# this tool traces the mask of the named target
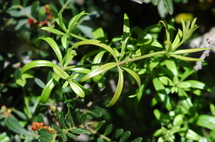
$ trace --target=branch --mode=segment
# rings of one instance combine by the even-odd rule
[[[210,48],[213,48],[211,47],[215,46],[215,35],[213,35],[213,36],[209,38],[206,40],[209,45]],[[207,50],[204,51],[201,56],[200,59],[204,60],[208,55],[209,57],[210,50],[212,49],[207,49]],[[201,61],[197,61],[195,67],[194,65],[194,70],[197,71],[201,69],[202,69],[202,62]]]

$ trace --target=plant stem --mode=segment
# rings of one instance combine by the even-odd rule
[[[132,62],[146,58],[152,57],[153,56],[166,54],[166,52],[162,51],[158,52],[157,52],[145,55],[131,59],[126,60],[118,63],[118,65],[121,65],[127,63]]]

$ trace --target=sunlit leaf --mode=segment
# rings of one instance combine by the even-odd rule
[[[49,81],[44,88],[40,97],[40,102],[42,103],[46,103],[49,97],[52,90],[58,82],[60,78],[58,75],[56,75],[51,79]]]
[[[182,105],[188,114],[190,111],[191,107],[193,107],[192,101],[191,100],[187,95],[187,93],[183,90],[185,89],[179,88],[178,94],[180,101]]]
[[[160,81],[158,78],[154,78],[153,80],[153,84],[161,100],[165,105],[168,110],[171,110],[172,108],[172,106],[170,102],[170,99],[166,91],[165,92],[165,87],[164,86]]]
[[[169,55],[175,58],[176,58],[187,61],[204,61],[204,60],[197,58],[186,57],[184,56],[171,54]]]
[[[114,62],[109,62],[111,63],[107,63],[103,65],[98,68],[97,68],[86,75],[81,79],[81,81],[85,81],[91,78],[104,72],[113,68],[117,66],[118,65]]]
[[[122,69],[119,67],[118,68],[119,76],[117,85],[115,93],[109,104],[106,106],[109,107],[115,104],[116,102],[119,98],[122,92],[122,91],[124,84],[124,78]]]
[[[68,35],[63,35],[61,38],[61,42],[64,48],[67,49],[67,41]]]
[[[172,53],[173,54],[181,54],[190,53],[197,52],[209,49],[212,49],[210,48],[194,48],[192,49],[188,49],[178,50]]]
[[[215,116],[205,115],[200,115],[198,119],[197,120],[196,124],[199,126],[207,128],[211,130],[214,130],[215,128]]]
[[[81,41],[73,45],[72,48],[74,48],[78,46],[85,45],[93,45],[98,46],[106,50],[113,56],[116,61],[118,61],[117,57],[113,49],[109,46],[103,43],[100,42],[102,41],[91,39],[89,40],[87,40]]]
[[[55,63],[45,60],[37,60],[33,61],[23,66],[21,70],[21,74],[22,74],[28,70],[32,68],[39,67],[44,67],[44,66],[48,67],[52,67],[54,64]]]
[[[174,86],[174,84],[172,80],[165,76],[161,76],[163,77],[159,77],[159,80],[165,85],[170,86]]]
[[[138,74],[132,70],[128,68],[122,67],[122,68],[128,72],[136,81],[139,87],[140,87],[141,83],[141,82],[140,78]]]
[[[58,35],[64,35],[66,34],[56,29],[49,27],[42,27],[41,29],[55,34]]]
[[[72,87],[72,89],[78,96],[83,98],[84,96],[85,98],[85,94],[81,87],[74,82],[75,81],[71,81],[69,82],[71,89]]]
[[[178,74],[178,70],[176,66],[176,64],[174,60],[166,60],[164,61],[165,63],[167,68],[172,72],[174,76],[177,76]]]
[[[55,41],[50,37],[41,37],[38,39],[41,39],[45,41],[51,46],[55,53],[55,55],[56,55],[58,59],[62,66],[63,63],[62,54],[59,47]]]

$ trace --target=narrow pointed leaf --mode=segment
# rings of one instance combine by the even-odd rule
[[[214,130],[215,128],[215,116],[205,115],[200,115],[196,123],[197,125],[203,127],[207,128],[211,130]]]
[[[67,30],[63,21],[62,13],[58,13],[58,19],[57,17],[56,21],[60,27],[65,31],[63,32],[67,32]]]
[[[177,76],[178,74],[178,70],[174,61],[172,60],[165,60],[166,67],[172,72],[174,76]]]
[[[66,34],[56,29],[49,27],[42,27],[41,29],[55,34],[58,35],[64,35]]]
[[[119,77],[116,89],[115,93],[109,104],[106,106],[109,107],[115,104],[116,102],[119,98],[122,92],[122,91],[124,84],[124,78],[122,69],[119,67],[118,66]]]
[[[22,74],[28,70],[32,68],[39,67],[44,67],[44,66],[48,67],[52,67],[54,64],[54,63],[49,61],[43,60],[36,60],[34,61],[33,61],[23,66],[21,70],[21,74]]]
[[[78,137],[78,136],[68,132],[67,131],[66,135],[71,138],[73,139],[77,139]]]
[[[192,48],[194,49],[190,49],[178,50],[172,53],[173,54],[181,54],[190,53],[197,52],[209,49],[212,49],[210,48]]]
[[[129,40],[130,32],[130,28],[129,19],[127,15],[128,14],[124,14],[124,18],[123,31],[122,48],[121,46],[121,57],[125,56],[124,55],[127,44],[128,38]]]
[[[91,132],[85,128],[74,128],[76,129],[72,129],[71,132],[75,134],[84,134],[82,133],[87,134],[91,134]]]
[[[59,132],[63,132],[61,128],[55,124],[52,125],[52,126],[55,130]]]
[[[117,129],[115,133],[114,134],[114,138],[117,139],[118,138],[123,134],[124,130],[122,129]]]
[[[92,63],[94,64],[99,63],[100,63],[106,51],[102,51],[98,53],[94,58]],[[91,69],[93,70],[99,67],[97,66],[92,66]]]
[[[122,68],[128,72],[136,81],[139,87],[140,87],[141,83],[141,82],[140,78],[138,74],[132,70],[128,68],[122,67]]]
[[[162,0],[167,8],[169,12],[169,14],[171,14],[172,15],[174,11],[174,9],[173,5],[172,0]]]
[[[184,56],[171,54],[170,56],[174,57],[175,58],[176,58],[187,61],[204,61],[204,60],[197,58],[186,57]]]
[[[63,35],[61,38],[61,42],[64,48],[67,49],[67,41],[68,35]]]
[[[63,115],[60,115],[59,117],[59,121],[60,125],[63,129],[67,129],[66,122],[64,121],[66,121]]]
[[[74,27],[78,22],[80,18],[84,15],[89,14],[84,12],[86,11],[82,11],[82,12],[74,16],[69,22],[68,27],[69,31],[68,32],[70,33]]]
[[[41,37],[38,39],[41,39],[47,42],[52,48],[56,55],[58,59],[58,60],[61,64],[61,66],[63,62],[62,55],[62,54],[59,47],[55,41],[50,37]]]
[[[51,79],[49,81],[44,88],[40,97],[40,102],[42,103],[46,103],[49,97],[52,90],[55,86],[59,80],[61,78],[57,75],[56,75]]]
[[[113,49],[109,46],[103,43],[100,42],[102,41],[91,39],[89,40],[87,40],[81,41],[73,45],[72,48],[74,48],[78,46],[85,45],[93,45],[98,46],[106,50],[113,56],[116,61],[118,61],[117,57]]]
[[[72,87],[72,89],[79,97],[84,98],[85,96],[85,94],[81,87],[72,81],[69,82],[71,89]]]
[[[118,65],[114,62],[110,62],[110,63],[105,64],[96,69],[84,76],[81,80],[81,81],[85,81],[93,77],[105,72],[108,70],[109,70],[117,66]]]

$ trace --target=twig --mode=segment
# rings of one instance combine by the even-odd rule
[[[208,43],[210,48],[214,47],[215,45],[215,35],[213,35],[213,36],[207,39],[207,43]],[[208,55],[209,57],[209,54],[211,50],[212,49],[208,49],[204,51],[201,56],[200,59],[204,60]],[[202,69],[202,61],[197,61],[195,67],[194,65],[194,70],[197,71],[201,69]]]

